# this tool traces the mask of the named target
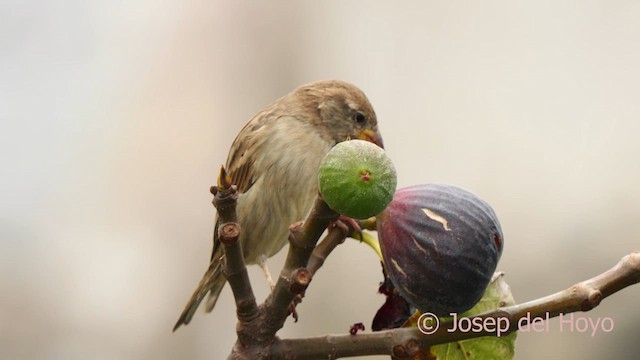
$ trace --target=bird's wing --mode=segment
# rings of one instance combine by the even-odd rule
[[[244,193],[250,189],[255,182],[255,166],[254,168],[255,159],[250,156],[254,153],[250,149],[241,154],[244,161],[239,164],[229,164],[228,172],[232,180],[232,183],[236,185],[239,193]]]
[[[273,123],[278,117],[273,115],[272,109],[267,109],[257,115],[249,122],[245,125],[236,138],[232,146],[228,156],[226,167],[227,172],[238,189],[239,193],[246,193],[256,181],[260,174],[257,168],[259,165],[260,156],[264,156],[262,149],[270,139],[270,136],[265,136],[264,132],[270,132],[270,126],[264,126]]]
[[[232,184],[236,184],[239,194],[247,193],[260,175],[256,170],[257,153],[259,154],[258,148],[264,145],[264,138],[256,135],[259,131],[265,131],[263,126],[265,121],[258,121],[261,119],[268,120],[268,114],[262,117],[258,114],[257,116],[244,126],[236,138],[229,153],[227,161],[226,170],[231,179]],[[216,215],[213,238],[213,246],[211,260],[221,257],[223,253],[218,236],[219,220],[218,216]],[[242,146],[238,145],[242,142]]]

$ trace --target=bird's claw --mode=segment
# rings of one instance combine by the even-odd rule
[[[299,316],[296,309],[297,304],[298,304],[302,302],[302,297],[299,293],[298,295],[295,295],[290,305],[289,306],[289,312],[290,314],[293,318],[296,323],[298,322]]]
[[[345,231],[345,235],[358,239],[362,240],[362,230],[357,220],[347,217],[343,215],[340,215],[338,220],[335,221],[332,225],[340,228]]]

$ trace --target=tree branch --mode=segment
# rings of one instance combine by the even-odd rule
[[[350,232],[350,228],[345,224],[340,221],[337,221],[328,228],[328,233],[313,251],[308,262],[307,269],[311,272],[312,276],[324,263],[329,254],[339,245],[343,243]]]
[[[245,319],[249,320],[258,316],[258,308],[255,297],[250,282],[243,255],[241,243],[238,241],[241,229],[238,223],[236,209],[238,195],[237,186],[232,185],[231,179],[227,173],[223,165],[219,174],[217,186],[211,187],[210,191],[214,195],[213,204],[216,208],[218,213],[218,237],[223,246],[224,251],[223,266],[223,272],[232,289],[236,303],[237,315],[239,319]]]
[[[329,335],[311,338],[279,340],[271,346],[270,356],[275,359],[290,358],[321,359],[368,355],[389,355],[401,358],[408,358],[424,350],[430,346],[485,336],[496,336],[498,333],[489,331],[449,332],[453,327],[452,320],[441,322],[437,331],[430,335],[422,334],[418,328],[403,328],[368,334],[350,335]],[[640,252],[634,252],[621,259],[619,263],[607,271],[593,278],[576,284],[564,290],[548,296],[521,304],[500,308],[470,318],[507,318],[511,326],[499,335],[504,335],[517,330],[519,325],[527,325],[528,321],[537,317],[549,318],[578,311],[588,311],[600,304],[601,300],[629,286],[640,282]]]

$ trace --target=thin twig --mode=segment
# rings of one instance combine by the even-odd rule
[[[329,227],[327,235],[323,238],[313,251],[307,265],[307,269],[313,274],[322,266],[329,255],[337,246],[344,242],[347,236],[351,232],[348,226],[340,221],[337,221]]]

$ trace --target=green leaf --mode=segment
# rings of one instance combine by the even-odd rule
[[[514,332],[508,335],[497,337],[493,336],[489,336],[473,339],[454,342],[431,347],[431,356],[439,360],[504,360],[512,359],[514,355],[515,341],[518,333]],[[515,302],[508,285],[504,280],[504,273],[500,272],[495,272],[493,277],[482,298],[472,309],[458,316],[458,320],[463,317],[468,317],[497,308],[515,304]]]

